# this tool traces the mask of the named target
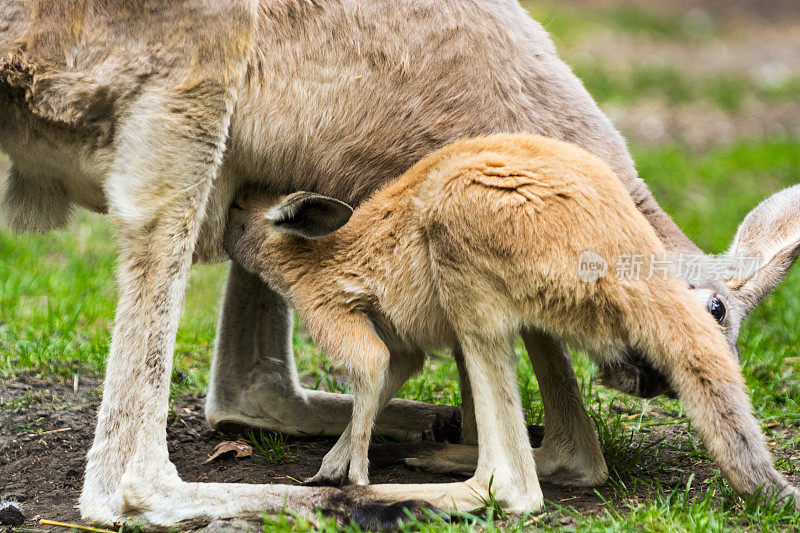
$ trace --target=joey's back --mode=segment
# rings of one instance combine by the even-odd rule
[[[594,284],[585,283],[579,278],[578,263],[581,253],[591,250],[612,264],[623,254],[657,254],[664,251],[663,245],[629,197],[621,196],[622,183],[606,164],[576,145],[530,134],[500,134],[456,142],[412,167],[404,177],[377,194],[370,204],[384,199],[387,209],[396,190],[403,188],[412,199],[409,218],[423,237],[424,251],[440,305],[451,322],[457,316],[474,316],[473,327],[495,327],[500,317],[519,324],[507,324],[513,330],[524,324],[560,329],[570,329],[562,320],[566,308],[580,311],[587,322],[596,324],[599,337],[603,329],[613,326],[592,319],[596,309],[621,288],[612,275]]]
[[[605,163],[576,145],[536,135],[524,134],[499,134],[459,142],[438,153],[437,164],[427,169],[427,177],[416,194],[419,217],[428,235],[438,239],[440,234],[452,237],[461,234],[471,253],[462,256],[471,258],[495,256],[510,267],[540,264],[555,268],[558,264],[565,274],[578,279],[571,256],[589,248],[608,258],[623,251],[633,252],[643,247],[656,251],[663,250],[652,229],[629,198],[618,196],[623,187],[619,179]],[[454,241],[441,241],[444,247],[455,245]]]
[[[495,327],[498,320],[507,320],[512,329],[559,308],[585,308],[587,317],[596,301],[596,287],[580,281],[577,267],[579,254],[587,249],[609,258],[625,253],[656,253],[664,249],[650,226],[627,196],[620,196],[623,186],[611,170],[597,158],[571,144],[529,134],[500,134],[456,142],[426,157],[357,208],[344,227],[318,240],[265,229],[264,214],[281,202],[277,197],[256,197],[229,221],[228,250],[232,257],[274,284],[282,285],[300,311],[326,305],[366,314],[385,335],[421,347],[436,347],[452,343],[454,315],[473,315],[475,327]],[[263,214],[254,223],[263,232],[260,237],[247,222],[254,212]],[[613,289],[613,280],[603,280],[609,291]],[[302,273],[288,279],[288,272]]]

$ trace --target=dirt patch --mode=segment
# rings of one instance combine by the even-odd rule
[[[76,507],[81,487],[85,456],[92,442],[96,413],[100,401],[99,380],[81,379],[76,392],[72,384],[43,380],[28,375],[0,382],[0,498],[21,502],[25,518],[25,526],[41,530],[40,518],[80,524],[80,515]],[[324,455],[335,442],[331,439],[314,439],[286,438],[286,456],[276,461],[269,461],[257,453],[246,459],[222,458],[204,465],[217,443],[237,436],[213,431],[203,418],[203,396],[184,396],[174,401],[167,429],[170,458],[186,481],[295,484],[316,472]],[[419,483],[451,481],[456,478],[413,471],[402,464],[402,457],[423,448],[426,443],[386,443],[374,445],[370,451],[371,477],[374,482]],[[552,486],[544,486],[545,498],[595,513],[602,503],[592,490],[575,490]]]
[[[100,399],[100,380],[82,379],[79,384],[47,381],[31,376],[20,376],[0,384],[0,498],[21,502],[25,520],[23,528],[34,528],[41,531],[40,518],[80,524],[79,512],[76,507],[81,487],[85,456],[92,442],[96,414]],[[210,463],[204,463],[218,443],[239,436],[212,430],[203,418],[203,395],[178,397],[173,403],[167,429],[170,457],[184,480],[205,482],[272,483],[295,484],[316,472],[324,455],[333,444],[334,439],[306,439],[285,437],[285,455],[270,461],[256,450],[253,456],[243,459],[224,457]],[[374,444],[370,450],[371,478],[376,483],[420,483],[452,481],[457,478],[414,471],[402,464],[403,457],[424,452],[436,442]],[[709,461],[695,459],[682,451],[660,453],[653,476],[665,486],[685,484],[688,473],[694,473],[697,487],[717,472]],[[543,484],[544,499],[564,507],[572,507],[581,515],[597,514],[605,508],[603,500],[593,488],[580,489]],[[672,438],[685,430],[685,425],[661,427],[644,437],[651,442]],[[538,525],[556,526],[573,524],[573,519],[565,513],[543,514],[536,518]],[[614,501],[616,497],[610,483],[598,489],[603,498]],[[646,502],[650,495],[637,492],[637,501]],[[632,480],[631,475],[623,474],[622,479]],[[532,440],[540,441],[541,433]]]
[[[0,420],[0,498],[21,502],[25,518],[24,527],[41,529],[39,518],[80,523],[79,512],[76,508],[81,486],[86,453],[91,445],[96,413],[100,401],[99,380],[82,379],[75,390],[74,385],[25,376],[0,383]],[[286,438],[286,456],[271,462],[257,453],[246,459],[222,458],[209,464],[204,463],[218,443],[236,437],[212,430],[203,419],[203,396],[185,396],[174,400],[168,426],[168,441],[170,457],[186,481],[295,484],[316,472],[324,455],[334,443],[333,439],[314,439]],[[437,443],[386,443],[373,445],[370,451],[371,477],[374,482],[419,483],[452,481],[456,478],[414,471],[402,465],[402,458]],[[543,484],[544,498],[563,506],[571,506],[583,514],[596,514],[604,508],[603,500],[591,489],[576,489]],[[684,464],[686,457],[677,455],[666,460],[672,464],[670,470],[663,472],[663,483],[678,482],[686,472],[693,471],[702,479],[714,473],[712,465]],[[613,489],[607,485],[599,489],[604,498],[614,499]],[[558,515],[554,525],[561,525],[570,516]]]
[[[750,101],[743,109],[736,113],[729,112],[705,102],[693,102],[682,104],[671,104],[656,99],[621,105],[605,105],[604,110],[626,137],[640,146],[656,146],[673,143],[701,151],[743,140],[800,136],[800,100],[768,105],[756,100]]]

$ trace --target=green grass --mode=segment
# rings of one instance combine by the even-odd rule
[[[596,513],[575,512],[569,501],[549,502],[542,513],[522,519],[504,517],[490,505],[484,513],[450,525],[437,520],[407,524],[404,529],[417,531],[526,530],[566,526],[577,531],[753,531],[796,530],[800,525],[796,512],[779,506],[757,506],[736,498],[714,469],[678,402],[665,399],[637,400],[595,385],[592,365],[582,353],[572,354],[589,414],[594,418],[611,474],[609,483],[598,491]],[[114,281],[115,253],[113,225],[101,217],[80,212],[70,228],[46,235],[0,235],[0,379],[27,371],[71,380],[74,375],[102,376],[110,341],[116,297]],[[749,139],[697,153],[681,145],[631,148],[641,174],[662,206],[704,250],[715,253],[725,250],[745,214],[769,194],[800,181],[800,138]],[[777,291],[763,301],[742,328],[740,339],[743,369],[757,415],[774,447],[779,469],[790,475],[800,469],[800,303],[800,267],[794,269]],[[697,101],[709,102],[735,115],[753,97],[766,104],[799,98],[800,80],[793,77],[774,86],[760,86],[744,75],[712,75],[693,80],[677,66],[636,64],[620,70],[576,62],[576,71],[599,102],[625,106],[643,98],[659,100],[669,105]],[[522,2],[553,35],[558,46],[568,48],[593,31],[606,29],[661,41],[700,43],[724,36],[722,28],[684,15],[654,14],[639,8],[610,5],[590,10],[568,4],[526,1]],[[194,266],[176,344],[172,395],[205,389],[226,265]],[[456,406],[460,401],[455,364],[447,354],[434,354],[421,373],[402,387],[398,396]],[[341,392],[350,390],[345,380],[332,371],[326,358],[310,342],[299,321],[293,336],[301,379],[310,387]],[[543,414],[536,381],[519,343],[518,379],[528,423],[542,423]],[[293,450],[280,435],[255,431],[250,437],[258,456],[268,461],[291,461]],[[309,523],[283,516],[264,518],[264,531],[306,531]],[[18,410],[33,400],[27,395],[0,405],[0,410]],[[322,530],[339,531],[332,522],[322,519]],[[694,479],[688,476],[703,464],[704,475]],[[31,420],[26,430],[37,432],[37,420]],[[674,426],[680,429],[664,435],[662,430]]]
[[[543,514],[527,519],[531,528],[557,526],[567,519],[580,531],[616,531],[639,529],[700,531],[730,529],[773,530],[800,526],[794,514],[782,509],[750,509],[732,496],[721,478],[712,475],[708,483],[695,483],[687,493],[681,484],[660,484],[653,480],[676,472],[687,477],[696,461],[709,461],[697,436],[684,431],[663,442],[652,433],[664,425],[685,424],[687,419],[676,400],[635,400],[594,384],[592,364],[581,354],[573,355],[589,414],[595,419],[611,475],[611,484],[602,490],[601,512],[596,515],[574,514],[567,503],[552,502]],[[72,378],[73,374],[101,375],[109,344],[116,296],[114,286],[115,249],[112,224],[102,218],[81,213],[70,228],[47,235],[0,236],[0,310],[2,314],[0,374],[6,378],[22,371]],[[746,141],[696,155],[679,146],[632,150],[642,174],[663,206],[701,247],[714,253],[724,250],[744,215],[766,196],[797,181],[800,176],[800,139]],[[772,441],[780,469],[789,474],[797,470],[800,416],[800,300],[800,269],[794,269],[776,292],[767,297],[745,324],[741,332],[742,363],[756,413]],[[217,305],[225,279],[225,265],[194,266],[176,347],[173,395],[205,388],[212,349]],[[447,354],[434,354],[421,374],[411,379],[400,391],[400,397],[456,405],[460,400],[455,365]],[[300,322],[294,335],[300,373],[306,383],[326,390],[347,391],[347,383],[330,370],[326,359],[309,341]],[[519,383],[529,424],[543,422],[537,385],[520,345]],[[287,460],[287,446],[280,436],[260,432],[251,436],[258,454],[268,461]],[[447,528],[461,530],[521,526],[515,520],[481,516]],[[15,410],[25,403],[25,397],[0,407]],[[268,528],[290,523],[277,517],[266,522]],[[436,524],[415,524],[418,529],[432,530]],[[37,432],[37,421],[31,421],[29,431]],[[303,530],[302,523],[285,526]]]
[[[794,76],[773,84],[757,81],[742,73],[724,73],[699,76],[687,74],[681,67],[669,64],[662,65],[643,63],[628,65],[621,69],[610,68],[606,65],[598,63],[587,63],[580,60],[573,63],[573,69],[595,99],[602,104],[619,104],[647,100],[660,100],[670,105],[703,102],[728,112],[739,111],[750,100],[757,100],[769,104],[794,99],[800,94],[800,80]]]
[[[257,455],[267,462],[272,463],[282,462],[286,459],[289,453],[286,436],[280,433],[263,431],[264,430],[252,430],[248,432],[248,438],[252,445]]]
[[[684,231],[694,239],[700,247],[709,252],[718,253],[728,247],[738,225],[749,211],[770,194],[800,181],[800,139],[784,139],[745,141],[711,150],[701,154],[692,153],[678,145],[632,150],[640,175],[648,184],[662,207],[674,217]]]

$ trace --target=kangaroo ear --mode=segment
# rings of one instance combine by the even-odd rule
[[[287,196],[277,205],[269,210],[266,217],[277,229],[311,239],[327,235],[337,230],[346,224],[352,215],[353,209],[348,204],[333,198],[309,192],[298,192]]]
[[[795,185],[773,195],[762,202],[747,215],[738,230],[731,247],[726,255],[737,262],[752,261],[755,265],[744,272],[734,272],[726,282],[731,291],[744,304],[745,312],[749,313],[757,303],[776,287],[783,279],[800,254],[800,185]]]

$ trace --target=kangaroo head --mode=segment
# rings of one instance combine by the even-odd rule
[[[308,239],[323,237],[339,229],[348,222],[353,212],[352,207],[345,203],[336,199],[315,193],[301,191],[280,198],[276,204],[266,211],[265,218],[271,225],[273,231],[289,233]]]
[[[303,240],[323,237],[334,232],[346,224],[354,210],[347,204],[336,199],[318,194],[304,191],[282,196],[264,191],[246,190],[236,196],[229,212],[223,242],[229,257],[254,273],[262,272],[266,257],[277,240],[292,235]]]
[[[692,268],[680,269],[678,273],[689,285],[696,298],[720,325],[734,354],[738,354],[737,340],[742,322],[762,299],[782,281],[800,254],[800,185],[795,185],[773,195],[762,202],[749,213],[741,224],[728,251],[718,256],[705,256]],[[617,362],[600,364],[600,378],[604,384],[627,393],[643,397],[652,397],[659,394],[673,395],[670,387],[665,378],[647,362],[641,354],[628,353]]]

